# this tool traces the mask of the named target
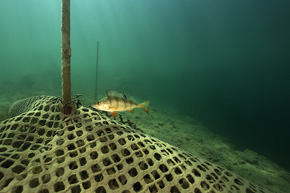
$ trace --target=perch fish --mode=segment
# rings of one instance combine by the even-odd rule
[[[144,102],[139,104],[130,99],[127,99],[126,95],[119,91],[115,90],[107,90],[106,92],[107,96],[99,101],[93,104],[92,107],[99,110],[106,111],[110,112],[114,117],[117,117],[117,115],[116,111],[129,111],[133,113],[135,108],[140,108],[144,110],[147,114],[149,111],[149,109],[148,109],[150,101],[148,100],[147,100]]]

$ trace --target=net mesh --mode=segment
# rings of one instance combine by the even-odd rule
[[[212,193],[225,192],[244,192],[249,193],[268,192],[262,188],[218,166],[198,158],[176,147],[149,136],[134,128],[130,121],[119,121],[111,119],[89,108],[81,106],[73,113],[68,116],[60,112],[63,106],[61,98],[46,96],[39,96],[22,100],[13,104],[9,112],[13,117],[4,121],[0,125],[0,193],[11,192],[15,193],[26,192],[48,193],[52,192],[88,192],[105,193],[114,192],[127,193],[146,192],[151,193],[162,192],[166,193],[191,192],[195,193],[208,192]]]

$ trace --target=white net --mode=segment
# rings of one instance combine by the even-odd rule
[[[122,120],[118,122],[81,105],[72,115],[66,116],[59,110],[63,108],[61,98],[46,96],[27,98],[13,104],[9,112],[13,117],[4,121],[0,125],[0,193],[11,192],[15,193],[28,192],[46,193],[63,192],[70,192],[75,193],[84,192],[107,193],[111,192],[126,193],[146,192],[151,193],[161,192],[168,193],[188,192],[196,193],[207,192],[211,193],[226,192],[241,192],[246,193],[267,192],[267,191],[218,166],[193,156],[175,147],[143,133],[139,130],[133,128],[131,122]]]

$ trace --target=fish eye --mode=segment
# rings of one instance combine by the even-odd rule
[[[97,102],[97,105],[100,105],[100,102]]]

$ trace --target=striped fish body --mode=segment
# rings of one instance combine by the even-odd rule
[[[129,111],[134,109],[135,108],[140,108],[141,106],[141,105],[129,99],[125,99],[120,97],[112,96],[107,97],[103,98],[100,102],[108,105],[105,105],[108,110],[106,111]]]
[[[99,110],[111,112],[112,115],[116,117],[117,116],[116,111],[129,111],[133,113],[135,108],[141,108],[146,112],[148,113],[149,100],[148,100],[143,103],[139,104],[133,101],[134,100],[127,99],[126,95],[120,92],[121,91],[111,90],[107,90],[107,97],[104,98],[97,102],[92,105],[92,107]]]

